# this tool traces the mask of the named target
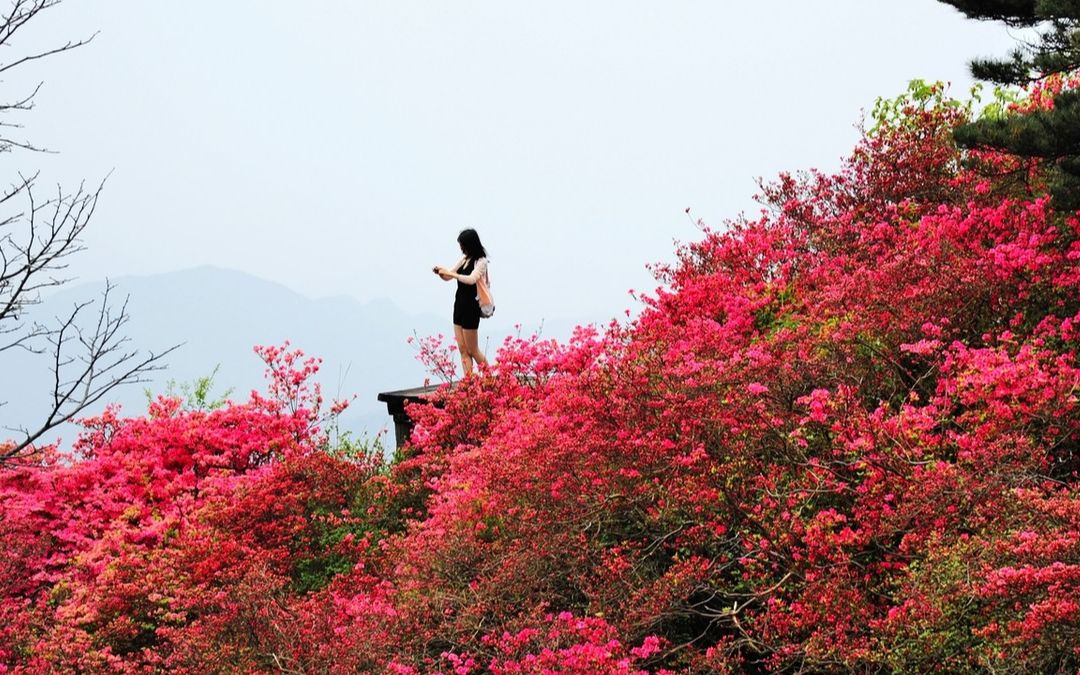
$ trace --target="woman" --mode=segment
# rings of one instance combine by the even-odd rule
[[[458,281],[453,313],[454,332],[465,375],[470,375],[473,371],[474,363],[485,367],[488,362],[478,346],[478,328],[481,315],[476,284],[482,277],[486,280],[488,262],[486,252],[476,231],[470,228],[462,231],[457,239],[464,257],[450,269],[442,267],[436,267],[432,270],[445,281],[453,279]]]

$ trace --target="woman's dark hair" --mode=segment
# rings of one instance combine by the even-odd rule
[[[488,256],[475,229],[470,228],[462,231],[459,233],[457,240],[466,256],[474,260]]]

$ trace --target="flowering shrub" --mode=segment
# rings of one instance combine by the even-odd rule
[[[292,594],[320,589],[339,573],[349,571],[371,537],[351,509],[362,502],[366,480],[377,468],[373,460],[343,461],[318,450],[320,398],[306,380],[314,371],[313,362],[300,363],[298,352],[275,348],[258,348],[272,373],[270,398],[254,395],[250,403],[209,411],[183,412],[179,399],[159,399],[151,405],[147,418],[120,419],[113,410],[84,423],[88,429],[76,446],[77,459],[67,462],[50,450],[40,467],[19,467],[0,474],[0,534],[6,543],[0,557],[5,572],[0,600],[0,663],[33,672],[74,669],[135,672],[162,667],[200,672],[273,661],[274,651],[257,652],[266,645],[281,642],[292,620],[288,600]]]
[[[634,324],[578,334],[567,346],[521,341],[505,345],[498,372],[447,391],[441,406],[418,409],[411,456],[396,469],[425,502],[405,535],[396,540],[394,584],[410,601],[402,604],[412,667],[434,669],[445,651],[493,670],[499,652],[483,639],[495,621],[512,635],[537,628],[551,609],[604,618],[622,645],[657,637],[662,646],[634,667],[701,672],[747,668],[831,670],[990,668],[1023,672],[1076,668],[1075,524],[1066,505],[1075,504],[1077,459],[1077,218],[1053,210],[1024,161],[989,153],[958,153],[950,132],[970,111],[945,99],[939,86],[923,86],[878,110],[873,128],[838,174],[786,175],[763,189],[764,212],[681,248],[677,264],[657,268],[663,283]]]
[[[679,248],[676,263],[656,268],[661,284],[634,322],[578,330],[569,342],[509,339],[499,354],[498,367],[440,390],[431,404],[409,408],[418,426],[395,462],[336,453],[322,429],[321,396],[306,383],[318,364],[284,348],[261,349],[273,379],[268,395],[206,413],[159,399],[146,419],[122,419],[112,412],[89,422],[75,461],[45,451],[42,465],[0,473],[0,665],[10,670],[472,673],[700,673],[785,670],[1057,672],[1080,669],[1080,435],[1080,241],[1077,214],[1054,211],[1037,167],[1016,157],[956,150],[950,131],[972,114],[934,85],[918,84],[911,93],[877,108],[866,136],[837,174],[784,175],[762,189],[763,211]],[[437,367],[453,361],[427,338],[420,354]]]

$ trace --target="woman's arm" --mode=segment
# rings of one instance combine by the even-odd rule
[[[462,265],[466,260],[468,258],[462,257],[452,268],[448,268],[437,266],[433,268],[433,272],[437,274],[443,281],[448,281],[461,275],[457,275],[452,270],[460,269]]]
[[[474,267],[471,273],[467,275],[459,274],[455,272],[450,273],[451,277],[463,283],[471,285],[475,285],[480,278],[485,274],[488,263],[487,258],[480,258],[475,262]],[[455,269],[461,268],[459,266]]]

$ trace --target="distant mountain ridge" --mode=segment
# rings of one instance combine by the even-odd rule
[[[385,425],[385,413],[380,414],[374,393],[383,388],[394,388],[422,381],[424,374],[405,339],[414,332],[438,332],[438,317],[407,314],[388,300],[365,303],[346,297],[312,300],[278,283],[233,270],[201,267],[150,276],[116,278],[116,301],[129,296],[128,312],[131,318],[126,333],[139,351],[160,351],[180,342],[182,346],[166,358],[167,370],[154,374],[151,383],[116,388],[107,401],[120,404],[125,414],[138,415],[146,409],[145,389],[158,393],[165,391],[168,381],[187,382],[209,374],[219,365],[215,388],[220,394],[231,387],[233,400],[246,400],[250,391],[264,387],[263,365],[252,351],[255,344],[279,344],[286,340],[307,353],[324,358],[320,379],[327,396],[358,394],[355,403],[342,419],[343,427],[358,432],[374,433]],[[0,409],[0,425],[11,427],[33,423],[47,404],[49,376],[47,359],[14,352],[0,360],[0,400],[9,402]],[[68,287],[46,298],[31,314],[40,321],[66,312],[74,302],[100,296],[102,282]],[[71,430],[66,430],[64,441],[71,441]]]
[[[114,278],[116,301],[128,296],[130,320],[127,331],[133,348],[160,351],[178,343],[184,344],[166,358],[167,370],[154,374],[152,383],[114,389],[107,402],[120,404],[125,415],[142,415],[147,405],[144,389],[161,394],[170,379],[182,384],[207,375],[220,365],[215,381],[217,394],[232,387],[231,400],[246,400],[251,390],[264,388],[263,364],[251,350],[255,344],[279,344],[286,340],[307,354],[324,358],[319,378],[327,398],[357,395],[349,410],[342,417],[342,428],[358,433],[374,433],[392,424],[383,406],[376,399],[377,392],[419,385],[427,376],[407,340],[411,335],[452,334],[449,318],[405,312],[389,298],[363,302],[345,295],[311,299],[279,283],[234,270],[205,266],[173,272]],[[19,353],[0,353],[0,400],[8,403],[0,408],[0,427],[28,425],[39,418],[49,396],[48,360]],[[74,302],[99,297],[104,282],[71,285],[46,298],[31,314],[38,320],[65,313]],[[494,319],[482,326],[482,343],[493,353],[506,335],[514,333],[514,328]],[[544,321],[544,335],[565,339],[575,323],[569,320]],[[65,444],[74,439],[70,428],[62,433]],[[104,402],[89,412],[104,408]]]

